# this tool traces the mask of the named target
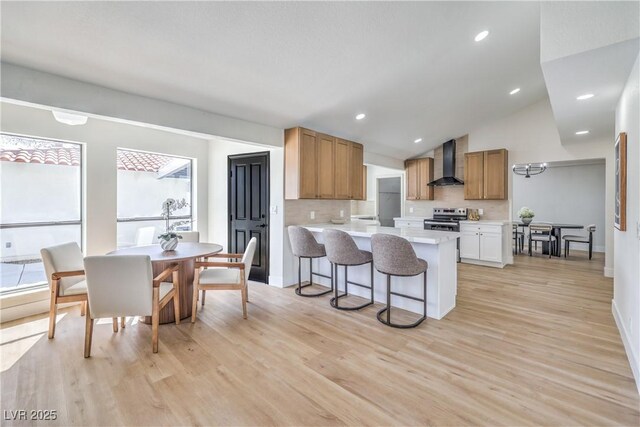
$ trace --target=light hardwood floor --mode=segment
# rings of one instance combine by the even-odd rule
[[[54,341],[46,339],[46,315],[2,325],[1,410],[56,409],[58,420],[37,425],[377,425],[640,425],[639,398],[611,312],[612,280],[602,277],[602,254],[590,262],[576,250],[571,260],[518,256],[516,264],[502,270],[460,264],[458,306],[442,321],[429,320],[413,331],[386,328],[375,319],[376,306],[352,314],[331,309],[327,297],[311,299],[297,297],[291,288],[283,290],[256,284],[250,286],[249,320],[243,320],[239,294],[231,292],[210,293],[205,310],[199,310],[196,324],[161,325],[159,354],[151,354],[150,326],[129,321],[123,332],[114,334],[109,320],[95,326],[91,359],[82,358],[84,320],[76,308],[62,312]],[[3,425],[36,423],[3,421]]]

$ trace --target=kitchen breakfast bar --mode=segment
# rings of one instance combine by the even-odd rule
[[[359,249],[371,251],[371,236],[378,233],[400,236],[410,242],[417,256],[428,262],[427,279],[427,314],[429,318],[441,319],[455,307],[457,290],[457,239],[460,234],[456,232],[374,226],[355,223],[345,224],[315,224],[301,226],[312,232],[319,243],[323,243],[323,229],[337,229],[345,232],[353,238]],[[420,298],[423,296],[423,275],[411,277],[393,277],[391,283],[392,291]],[[366,285],[370,285],[370,265],[349,267],[348,276],[350,281]],[[423,310],[422,303],[406,298],[391,296],[391,306],[422,314]],[[374,275],[374,298],[376,302],[386,303],[386,277],[376,271]],[[329,276],[332,269],[326,258],[313,259],[313,271]],[[356,286],[349,285],[349,294],[369,298],[369,290]],[[339,277],[337,281],[340,291],[344,291],[344,268],[340,266],[338,273]],[[314,283],[330,286],[329,279],[314,278]]]

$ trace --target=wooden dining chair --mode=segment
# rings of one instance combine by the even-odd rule
[[[94,320],[100,318],[132,316],[152,316],[152,353],[158,353],[158,338],[159,312],[164,306],[173,300],[176,324],[180,324],[179,276],[177,264],[172,264],[154,278],[151,261],[149,255],[111,255],[86,257],[84,261],[88,294],[88,305],[86,318],[84,358],[90,358]],[[172,276],[172,283],[164,282]],[[113,332],[118,332],[115,326]]]
[[[50,287],[50,302],[49,319],[48,338],[53,339],[55,334],[57,307],[59,303],[66,303],[81,302],[81,315],[85,314],[87,299],[87,291],[83,261],[83,255],[77,243],[75,241],[41,249],[40,253],[42,258],[48,283]]]
[[[530,223],[529,226],[529,256],[533,255],[532,254],[532,243],[540,241],[548,243],[549,258],[551,258],[554,251],[553,246],[556,242],[556,237],[552,233],[553,228],[551,224],[539,223]]]
[[[564,257],[566,258],[569,255],[570,243],[575,243],[588,244],[589,261],[592,259],[593,245],[593,233],[595,232],[596,228],[595,224],[591,224],[586,227],[587,232],[589,233],[588,236],[574,235],[568,235],[561,237],[564,241],[565,249]]]
[[[240,262],[222,261],[197,261],[195,264],[195,273],[193,293],[193,298],[191,322],[194,323],[196,319],[198,296],[198,292],[203,291],[200,300],[203,307],[205,304],[205,292],[209,290],[241,290],[243,318],[247,319],[248,281],[256,247],[257,240],[254,236],[249,242],[246,247],[244,254],[217,254],[207,257],[207,259],[211,258],[226,259],[240,259]]]

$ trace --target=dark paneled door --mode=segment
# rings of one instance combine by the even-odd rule
[[[254,236],[257,240],[257,245],[249,279],[266,283],[268,278],[269,250],[269,152],[264,153],[256,153],[228,156],[229,177],[228,190],[229,231],[228,244],[230,253],[243,253],[249,241]]]

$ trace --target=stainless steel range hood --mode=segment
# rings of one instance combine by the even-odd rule
[[[428,183],[429,186],[441,186],[460,185],[464,185],[463,181],[455,177],[456,165],[456,141],[452,139],[443,144],[443,176],[440,178]]]

